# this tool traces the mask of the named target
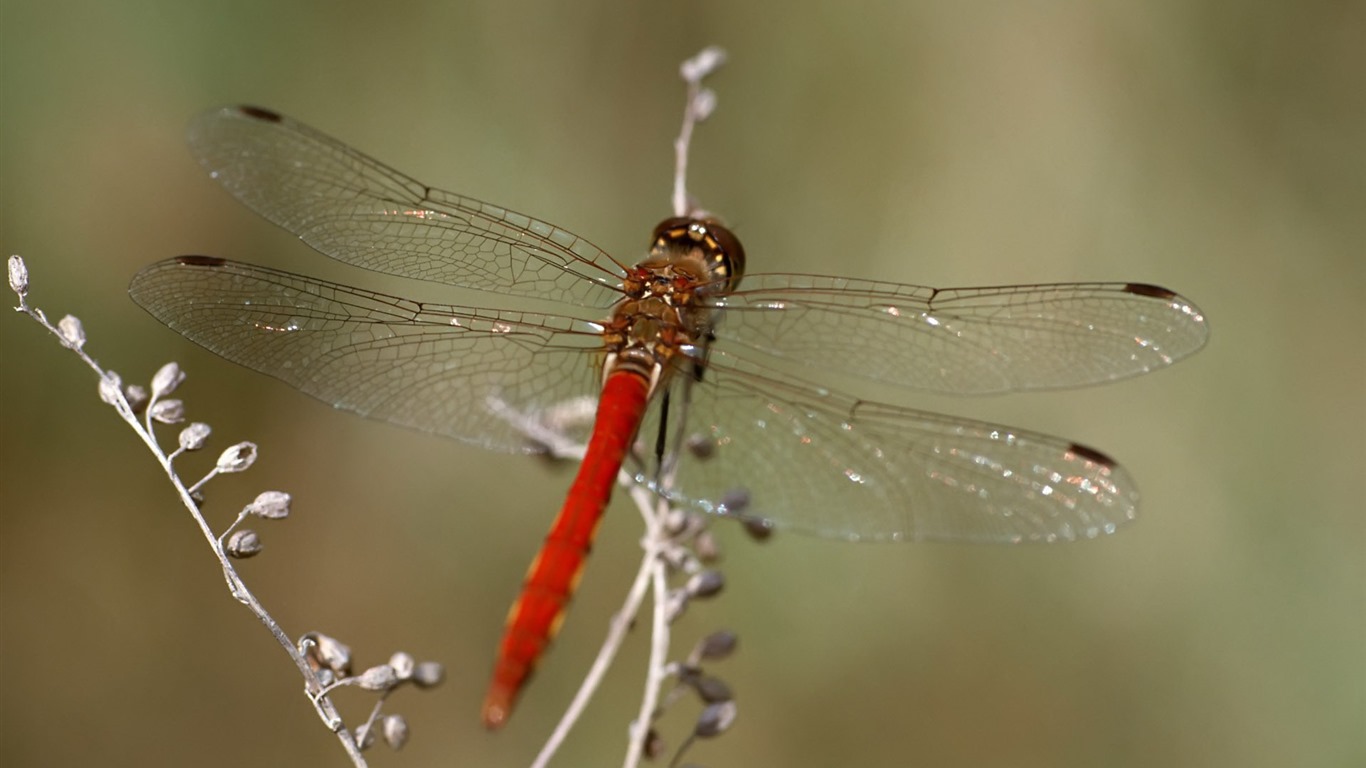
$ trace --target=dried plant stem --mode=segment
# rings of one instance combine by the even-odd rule
[[[704,49],[681,65],[680,73],[687,87],[685,112],[680,132],[674,143],[676,164],[672,198],[672,205],[675,216],[692,216],[696,209],[687,191],[686,179],[691,137],[696,124],[706,119],[715,107],[715,94],[701,86],[701,81],[725,62],[726,54],[721,48],[713,46]]]
[[[667,658],[671,640],[670,626],[666,616],[667,564],[661,556],[662,549],[647,547],[646,555],[649,563],[650,581],[653,587],[652,602],[651,649],[640,710],[630,730],[631,735],[624,762],[624,768],[635,768],[645,751],[645,742],[654,713],[658,705],[659,692],[667,675]],[[661,501],[654,517],[654,524],[660,532],[650,534],[650,540],[661,543],[667,543],[662,534],[664,514],[667,510]]]
[[[658,569],[659,557],[643,541],[646,550],[623,605],[610,622],[609,630],[594,661],[569,706],[532,764],[532,768],[544,768],[549,762],[579,719],[613,662],[640,608],[652,576]],[[647,506],[641,513],[646,515],[648,524]]]
[[[613,663],[642,605],[648,588],[653,586],[652,649],[640,713],[631,729],[624,765],[633,767],[638,762],[663,680],[668,672],[666,657],[670,643],[670,628],[667,620],[665,597],[669,567],[663,554],[676,545],[665,524],[670,505],[656,494],[637,484],[624,470],[619,477],[620,484],[626,488],[641,514],[646,531],[641,541],[642,558],[623,605],[613,617],[598,653],[566,710],[531,765],[535,768],[545,768],[579,720]],[[486,405],[510,424],[542,445],[556,458],[577,460],[583,457],[585,447],[546,427],[533,415],[520,413],[501,402],[493,401]],[[663,487],[669,487],[672,478],[664,478]]]
[[[186,508],[204,536],[221,568],[232,596],[249,610],[268,630],[304,677],[306,694],[324,723],[336,736],[354,765],[360,767],[367,765],[359,746],[324,690],[323,685],[303,654],[247,586],[235,569],[221,542],[203,516],[192,494],[175,472],[172,460],[182,452],[178,450],[167,455],[156,439],[151,415],[156,396],[148,403],[143,421],[139,420],[136,411],[123,392],[119,376],[103,368],[83,349],[84,333],[76,340],[70,331],[52,325],[41,310],[27,303],[27,268],[22,288],[16,286],[12,276],[11,284],[19,298],[19,305],[15,310],[27,315],[56,337],[99,376],[101,396],[133,430],[156,458]],[[11,276],[14,272],[15,257],[11,257]]]

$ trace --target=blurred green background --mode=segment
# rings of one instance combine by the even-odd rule
[[[1142,522],[1105,541],[1057,547],[857,546],[785,536],[758,548],[726,528],[728,593],[691,611],[676,633],[679,648],[720,625],[739,631],[742,652],[715,670],[736,688],[741,715],[732,732],[689,755],[706,765],[1011,766],[1344,766],[1366,762],[1366,481],[1366,13],[1361,2],[1110,2],[807,4],[700,2],[51,2],[0,1],[0,249],[29,259],[36,305],[85,320],[92,354],[133,381],[173,358],[187,368],[190,415],[215,426],[218,447],[248,437],[262,446],[257,469],[211,486],[211,513],[221,522],[264,487],[295,493],[294,519],[261,527],[268,551],[241,570],[291,634],[320,629],[350,642],[363,666],[401,649],[448,664],[447,684],[393,699],[415,732],[404,754],[373,753],[376,765],[525,765],[576,687],[635,566],[639,519],[627,505],[614,506],[564,632],[507,730],[485,734],[476,715],[506,608],[570,478],[570,468],[495,454],[349,417],[192,347],[141,312],[124,293],[136,268],[173,254],[206,253],[356,280],[233,202],[186,155],[182,132],[189,117],[218,104],[251,101],[291,114],[429,182],[547,218],[630,260],[666,211],[681,94],[676,65],[706,43],[726,46],[733,59],[715,80],[720,111],[697,135],[692,190],[735,225],[755,271],[812,271],[937,285],[1123,279],[1170,285],[1202,305],[1214,330],[1209,348],[1172,371],[1093,390],[965,401],[904,397],[906,402],[1060,434],[1105,449],[1129,466],[1146,495]],[[341,765],[345,760],[306,702],[289,662],[227,593],[201,539],[138,442],[95,397],[95,379],[34,325],[15,315],[0,322],[4,412],[0,467],[0,763],[7,765]],[[562,756],[566,767],[618,763],[640,686],[644,633],[639,634]],[[675,744],[692,713],[686,706],[663,729]],[[370,701],[359,694],[341,699],[354,718]]]

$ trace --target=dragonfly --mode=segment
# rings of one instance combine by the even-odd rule
[[[640,485],[680,508],[844,540],[1054,542],[1098,538],[1134,519],[1140,499],[1130,473],[1098,449],[1043,434],[859,398],[817,381],[836,375],[932,393],[977,395],[1102,384],[1164,368],[1204,346],[1209,330],[1201,309],[1174,291],[1147,283],[1103,282],[948,288],[806,274],[746,273],[744,248],[725,224],[708,215],[670,217],[656,225],[643,259],[620,261],[579,235],[539,219],[419,182],[308,126],[263,108],[236,106],[211,111],[192,122],[188,141],[199,162],[239,201],[332,259],[374,272],[479,292],[489,306],[437,304],[215,257],[182,255],[145,267],[131,280],[130,296],[159,321],[221,357],[272,376],[338,409],[504,452],[538,452],[527,423],[562,429],[567,404],[597,401],[577,475],[509,614],[482,713],[486,727],[500,728],[563,618],[600,520],[618,480]],[[664,445],[670,445],[667,481],[659,470]]]

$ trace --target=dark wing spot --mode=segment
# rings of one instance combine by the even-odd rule
[[[1163,287],[1150,284],[1140,283],[1127,283],[1124,288],[1125,292],[1159,299],[1168,300],[1176,297],[1176,293]]]
[[[1074,443],[1069,446],[1068,451],[1089,461],[1111,468],[1117,466],[1117,462],[1107,455],[1093,448],[1079,444]]]
[[[221,266],[227,263],[225,259],[218,257],[198,255],[180,255],[173,260],[177,263],[192,266],[215,267]]]
[[[238,110],[245,116],[268,122],[277,123],[282,121],[282,115],[267,109],[248,105],[241,105]]]

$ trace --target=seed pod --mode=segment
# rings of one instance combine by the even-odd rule
[[[440,684],[444,678],[444,667],[439,662],[431,661],[425,661],[417,664],[413,676],[413,680],[419,687],[428,688]]]
[[[362,689],[374,691],[385,691],[395,686],[399,680],[394,668],[387,664],[383,664],[365,670],[356,680],[356,685]]]
[[[692,686],[702,700],[709,704],[714,704],[733,700],[733,694],[728,685],[718,678],[712,677],[699,677],[692,681]]]
[[[724,510],[724,514],[738,515],[750,506],[751,502],[751,494],[746,488],[734,488],[725,492],[720,499],[720,505]]]
[[[757,542],[763,542],[768,540],[772,535],[774,531],[771,521],[761,518],[745,517],[742,521],[744,529],[751,539]]]
[[[134,384],[125,388],[124,392],[124,396],[130,407],[136,413],[140,413],[150,398],[146,389],[140,385]]]
[[[386,715],[381,722],[381,731],[387,744],[396,751],[402,748],[408,739],[409,731],[406,719],[399,715]]]
[[[207,424],[195,421],[181,431],[178,439],[180,447],[184,450],[189,451],[199,450],[203,447],[211,433],[211,428]]]
[[[287,517],[290,510],[291,498],[288,493],[276,491],[267,491],[258,495],[254,501],[244,509],[250,514],[265,519],[282,519]]]
[[[64,344],[72,349],[78,350],[82,348],[86,341],[86,336],[81,321],[73,315],[65,315],[58,323],[57,327]]]
[[[732,725],[737,715],[737,709],[734,700],[730,700],[708,705],[699,716],[694,729],[694,734],[700,738],[710,738],[720,735]]]
[[[172,361],[165,364],[157,371],[152,380],[151,385],[153,394],[159,397],[172,393],[186,377],[176,362]]]
[[[240,529],[231,533],[224,548],[229,556],[239,559],[245,559],[259,554],[263,549],[263,545],[256,533],[249,529]]]
[[[694,457],[700,460],[706,460],[711,458],[715,454],[716,446],[715,440],[707,437],[699,433],[693,433],[687,437],[684,444],[687,451]]]
[[[153,420],[166,424],[174,424],[182,422],[186,416],[183,402],[178,399],[157,400],[153,405],[151,411],[151,416]]]
[[[248,442],[243,442],[230,447],[221,454],[217,462],[217,471],[224,473],[228,473],[244,471],[254,463],[257,455],[257,449],[254,443]]]
[[[374,745],[376,737],[373,721],[368,720],[358,727],[355,735],[358,748],[363,751]]]
[[[310,632],[301,637],[300,648],[304,647],[305,643],[311,641],[311,646],[306,651],[307,657],[313,666],[320,669],[329,669],[341,676],[349,676],[352,662],[352,655],[350,647],[334,638],[318,632]]]
[[[698,642],[695,653],[700,659],[711,660],[719,660],[730,656],[734,651],[738,642],[738,636],[733,632],[726,630],[720,630],[710,634]]]
[[[393,654],[388,663],[394,670],[399,680],[408,680],[413,678],[416,665],[413,655],[400,651]]]
[[[705,563],[713,563],[718,561],[721,556],[720,546],[715,537],[710,530],[703,530],[696,537],[693,543],[693,549],[699,560]]]
[[[685,589],[690,596],[698,598],[709,598],[719,593],[724,587],[724,576],[720,571],[710,569],[694,574],[687,582]]]
[[[644,756],[648,759],[652,760],[659,757],[666,751],[667,745],[663,738],[656,729],[652,728],[647,733],[646,737],[642,746]]]
[[[22,258],[17,255],[11,255],[8,260],[8,278],[10,288],[21,298],[26,296],[29,283],[29,277],[26,265]]]
[[[116,373],[112,371],[106,371],[105,375],[101,377],[99,384],[99,395],[101,400],[107,404],[114,405],[118,403],[122,395],[121,390],[122,382],[120,376]]]

